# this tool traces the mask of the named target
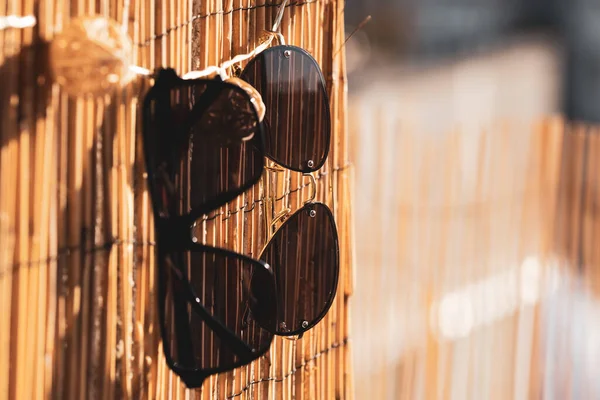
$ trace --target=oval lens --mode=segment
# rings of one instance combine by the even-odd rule
[[[263,263],[222,250],[202,246],[203,250],[173,253],[166,256],[160,269],[160,310],[164,350],[170,363],[175,371],[179,372],[189,386],[195,386],[192,373],[202,370],[200,377],[226,370],[248,363],[262,355],[269,349],[273,336],[276,307],[276,290],[273,276]],[[201,313],[194,309],[193,298],[208,312],[211,317],[229,330],[251,353],[252,357],[240,355],[231,339],[219,334],[209,327]],[[170,265],[183,266],[181,273]],[[190,285],[183,281],[180,274],[186,278]]]
[[[267,156],[286,168],[307,173],[318,170],[324,163],[328,155],[330,142],[330,108],[324,78],[317,62],[308,52],[296,46],[277,46],[265,50],[250,61],[240,77],[256,88],[261,95],[266,107],[266,114],[263,121],[265,133],[265,151]]]
[[[149,163],[148,168],[153,176],[154,197],[160,201],[158,212],[164,216],[184,215],[191,212],[206,213],[233,199],[258,181],[263,171],[264,160],[263,133],[256,111],[247,93],[239,87],[219,81],[179,81],[169,92],[169,99],[154,98],[147,106],[145,128],[146,156]]]
[[[295,213],[281,226],[267,245],[260,258],[271,266],[276,281],[278,310],[276,335],[297,335],[313,327],[325,316],[333,301],[337,288],[339,269],[339,249],[337,231],[332,213],[326,205],[319,203],[313,203],[303,207]]]

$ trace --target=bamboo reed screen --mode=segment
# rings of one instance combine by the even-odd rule
[[[341,278],[335,302],[327,317],[300,341],[275,339],[268,356],[246,367],[208,379],[200,391],[187,391],[163,361],[155,305],[156,283],[152,215],[145,179],[139,106],[149,85],[142,77],[119,92],[103,98],[69,98],[48,78],[47,42],[75,16],[99,14],[121,21],[128,14],[128,29],[136,46],[134,64],[151,69],[160,66],[174,67],[180,74],[215,64],[252,49],[263,29],[271,27],[279,2],[260,0],[157,1],[153,0],[48,1],[9,0],[0,6],[0,15],[36,15],[39,24],[31,30],[0,30],[0,399],[166,398],[181,399],[253,398],[346,399],[353,398],[348,339],[349,330],[348,299],[351,292],[351,234],[345,112],[345,53],[334,54],[344,41],[343,2],[335,0],[292,0],[286,9],[281,29],[288,43],[306,48],[320,63],[326,78],[332,108],[333,140],[328,162],[318,176],[318,200],[324,201],[333,209],[341,239]],[[238,251],[255,254],[264,242],[259,211],[264,205],[257,188],[216,212],[209,223],[210,242]],[[296,174],[287,173],[274,182],[272,195],[278,207],[295,207],[309,195],[305,182]],[[246,229],[253,239],[242,244],[232,236],[233,228]],[[255,202],[255,209],[243,219],[238,209],[247,201]]]
[[[365,95],[350,100],[352,150],[356,168],[356,225],[357,280],[353,300],[353,348],[356,397],[390,399],[597,399],[600,395],[597,372],[600,349],[600,260],[598,203],[599,193],[600,132],[598,128],[566,123],[560,118],[547,118],[535,124],[511,123],[491,125],[484,129],[461,129],[435,134],[414,129],[393,110],[393,102],[379,92],[379,101]]]

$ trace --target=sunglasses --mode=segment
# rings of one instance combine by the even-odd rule
[[[282,35],[277,34],[279,45],[266,49],[251,59],[239,77],[258,91],[265,105],[265,114],[262,122],[265,138],[265,156],[287,169],[309,175],[322,167],[326,161],[329,152],[331,133],[329,100],[323,74],[316,60],[305,50],[299,47],[286,45]],[[310,202],[290,216],[284,215],[288,219],[272,236],[259,258],[271,265],[277,282],[278,300],[277,335],[289,336],[302,334],[316,325],[324,316],[332,305],[336,293],[339,273],[339,245],[336,225],[331,211],[325,204]],[[312,195],[314,199],[316,188],[315,178],[311,176],[315,190]],[[280,171],[277,167],[268,170]]]
[[[191,234],[191,228],[197,219],[233,199],[257,183],[263,173],[265,156],[289,169],[307,174],[320,168],[327,160],[330,138],[330,111],[323,75],[313,57],[300,48],[285,46],[281,66],[273,67],[282,45],[252,59],[242,77],[262,77],[259,86],[266,95],[257,95],[255,89],[238,81],[233,83],[219,79],[181,80],[173,70],[160,70],[155,84],[146,97],[144,108],[144,142],[149,184],[155,213],[159,263],[159,314],[165,355],[168,364],[189,387],[199,387],[207,376],[249,363],[266,352],[274,335],[301,335],[320,321],[330,308],[336,293],[339,273],[339,244],[334,218],[328,207],[321,203],[309,203],[288,217],[264,248],[258,261],[233,252],[199,244]],[[266,111],[260,108],[262,96],[267,98]],[[289,117],[287,122],[274,109]]]
[[[323,74],[316,60],[307,51],[298,47],[281,44],[265,50],[253,58],[239,76],[259,92],[266,107],[266,113],[263,121],[265,138],[265,155],[285,168],[295,171],[306,173],[314,172],[323,166],[328,156],[331,135],[329,102]],[[280,35],[279,42],[285,43]]]
[[[277,298],[274,275],[266,263],[226,250],[199,244],[192,237],[190,228],[195,221],[207,212],[234,198],[257,182],[263,171],[264,155],[261,126],[252,97],[240,86],[217,80],[182,80],[171,70],[158,71],[155,84],[146,97],[143,112],[144,148],[155,219],[155,230],[158,252],[158,293],[159,319],[165,357],[170,368],[179,375],[188,387],[199,387],[209,375],[226,371],[249,363],[261,356],[269,349],[276,328]]]
[[[314,202],[306,204],[287,218],[275,232],[260,254],[259,259],[270,265],[275,277],[277,292],[277,301],[276,334],[282,336],[301,336],[319,322],[326,314],[331,306],[336,293],[339,274],[339,245],[337,231],[333,216],[329,208],[323,203]]]

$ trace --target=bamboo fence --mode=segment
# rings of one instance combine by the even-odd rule
[[[597,242],[600,223],[597,211],[599,196],[600,128],[563,121],[560,117],[545,118],[536,123],[496,123],[484,129],[456,129],[445,133],[420,131],[407,123],[407,118],[392,110],[393,102],[380,93],[380,100],[357,95],[350,102],[352,150],[356,173],[355,220],[360,229],[356,232],[356,284],[353,300],[353,346],[356,398],[393,399],[597,399],[600,391],[596,375],[600,353],[600,247]]]
[[[288,43],[301,46],[313,54],[324,70],[332,108],[333,140],[328,162],[318,175],[318,198],[333,209],[341,239],[341,275],[336,300],[327,317],[299,342],[276,338],[268,355],[246,367],[208,379],[201,390],[188,391],[164,363],[156,314],[155,249],[150,201],[146,186],[139,105],[149,85],[143,77],[103,98],[69,97],[49,79],[47,53],[48,42],[75,16],[99,14],[121,22],[125,16],[135,48],[133,63],[151,70],[160,66],[175,68],[180,74],[210,66],[253,49],[263,29],[271,27],[279,2],[260,0],[157,1],[153,0],[47,1],[9,0],[0,6],[0,15],[36,15],[38,23],[34,28],[0,30],[0,291],[0,399],[81,399],[85,398],[214,399],[250,398],[351,399],[352,395],[348,300],[352,291],[351,171],[348,165],[345,112],[346,94],[344,51],[332,56],[344,41],[343,2],[335,0],[292,0],[286,9],[281,29]],[[241,252],[256,254],[264,242],[260,211],[263,205],[258,187],[216,212],[207,223],[212,243]],[[308,194],[305,182],[296,172],[275,176],[272,195],[279,207],[297,207]],[[253,239],[242,242],[227,234],[241,228]],[[247,200],[257,205],[252,213],[238,212]]]

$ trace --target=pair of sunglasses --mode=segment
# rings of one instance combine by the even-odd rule
[[[300,335],[318,323],[329,310],[336,292],[339,270],[339,247],[334,218],[328,207],[320,203],[309,203],[288,217],[264,248],[258,260],[227,250],[199,244],[192,234],[192,226],[200,217],[232,200],[257,183],[263,173],[265,156],[294,171],[309,173],[320,168],[327,158],[330,138],[329,106],[323,76],[315,60],[304,50],[291,46],[279,46],[266,50],[251,61],[241,76],[253,83],[268,105],[262,122],[256,107],[257,96],[247,86],[218,79],[183,80],[171,69],[158,71],[155,84],[146,97],[143,110],[144,142],[149,184],[154,210],[159,269],[158,286],[159,317],[165,356],[169,367],[179,375],[188,387],[199,387],[207,376],[244,365],[263,355],[269,348],[274,335]]]
[[[308,175],[320,169],[326,161],[329,151],[331,134],[329,101],[322,72],[316,60],[301,47],[286,45],[280,34],[280,45],[266,49],[250,61],[239,77],[258,91],[266,107],[263,123],[265,142],[265,156],[285,168]],[[275,231],[259,258],[273,267],[278,290],[279,309],[276,334],[284,336],[299,336],[316,325],[325,315],[331,306],[336,293],[339,273],[339,246],[336,226],[331,210],[323,203],[309,202],[287,218],[281,227]]]

